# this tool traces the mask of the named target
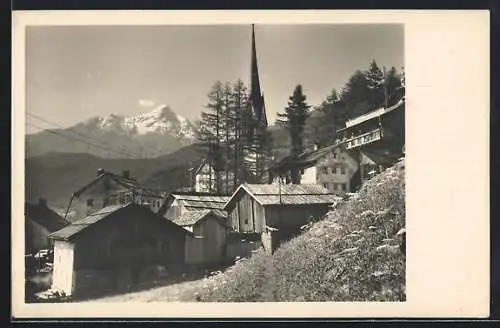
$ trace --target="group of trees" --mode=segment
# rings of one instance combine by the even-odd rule
[[[302,86],[297,86],[290,100],[295,99],[294,105],[289,105],[285,110],[285,114],[280,114],[277,123],[287,122],[286,127],[290,135],[291,156],[303,150],[305,144],[309,145],[314,144],[325,145],[335,143],[336,135],[336,130],[345,126],[346,120],[361,115],[377,108],[391,106],[400,99],[394,94],[404,84],[404,71],[398,72],[396,68],[392,67],[387,71],[379,67],[374,59],[366,71],[358,70],[351,76],[342,90],[333,89],[323,102],[311,111],[307,110],[310,106],[305,103],[301,104],[300,97],[296,96],[297,91],[302,93]]]
[[[301,85],[296,86],[283,113],[278,113],[277,125],[286,130],[289,137],[289,155],[297,156],[312,144],[326,145],[335,142],[336,130],[344,126],[346,120],[378,108],[392,105],[400,99],[391,97],[404,83],[404,71],[399,72],[393,67],[386,71],[373,60],[366,71],[358,70],[351,76],[342,90],[332,90],[325,100],[311,111]],[[272,140],[268,133],[262,139],[252,133],[256,124],[249,101],[247,89],[240,79],[233,83],[216,82],[208,96],[209,100],[206,111],[202,113],[198,139],[209,145],[209,157],[215,168],[216,191],[221,192],[235,189],[255,163],[248,161],[248,154],[255,153],[257,147],[263,147],[268,155],[273,151]],[[300,172],[292,172],[291,183],[300,183]],[[319,119],[312,120],[313,112]],[[266,145],[258,145],[259,139]]]
[[[233,191],[248,175],[255,163],[249,159],[248,155],[255,152],[258,145],[256,141],[258,136],[254,134],[256,122],[249,104],[249,97],[247,88],[240,79],[232,83],[228,82],[224,83],[219,81],[214,84],[208,94],[208,103],[205,110],[201,115],[198,132],[197,139],[208,146],[208,159],[214,169],[214,192],[221,193],[228,193]]]
[[[396,91],[401,87],[404,80],[404,71],[398,72],[396,68],[392,67],[387,71],[380,68],[373,59],[367,71],[357,70],[349,79],[344,88],[339,92],[334,89],[331,93],[316,109],[324,115],[324,119],[320,121],[320,134],[317,141],[321,144],[327,144],[335,141],[335,131],[345,125],[346,120],[361,115],[378,108],[394,105],[399,99],[394,96]]]

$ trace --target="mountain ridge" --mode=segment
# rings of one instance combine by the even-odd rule
[[[26,157],[32,157],[52,152],[81,153],[86,153],[105,158],[151,158],[171,153],[194,142],[196,128],[189,120],[176,113],[167,105],[159,105],[149,111],[128,116],[124,115],[110,114],[106,116],[95,116],[67,128],[48,129],[32,134],[26,134]]]

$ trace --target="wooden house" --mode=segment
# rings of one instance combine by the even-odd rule
[[[282,182],[291,183],[291,170],[301,171],[301,184],[315,184],[323,186],[331,192],[341,196],[355,190],[359,184],[357,178],[359,174],[358,169],[358,162],[339,144],[335,144],[317,149],[307,151],[296,157],[289,157],[282,160],[273,167],[274,182],[278,182],[280,178]]]
[[[339,198],[323,187],[318,185],[275,184],[259,185],[242,184],[235,192],[223,209],[228,213],[228,222],[234,230],[243,233],[264,233],[276,230],[280,240],[287,239],[300,231],[300,227],[308,223],[311,219],[323,217],[328,211],[331,205],[336,202]]]
[[[48,237],[49,234],[65,227],[69,223],[47,206],[47,203],[45,199],[39,199],[38,203],[25,202],[25,254],[32,254],[42,249],[47,249],[52,246]]]
[[[182,267],[185,261],[184,247],[186,238],[193,234],[174,223],[159,216],[146,207],[131,202],[124,205],[112,205],[101,209],[53,233],[49,237],[54,240],[53,287],[63,291],[68,295],[75,295],[83,292],[98,291],[117,288],[117,285],[128,285],[135,282],[143,269],[153,265],[159,265],[172,269]]]
[[[229,228],[226,222],[226,216],[219,210],[213,210],[208,209],[204,210],[188,211],[179,216],[172,219],[173,222],[191,232],[193,236],[186,239],[186,246],[185,250],[186,264],[199,264],[203,265],[218,264],[224,262],[226,258],[227,237]]]
[[[226,203],[231,198],[228,196],[215,195],[206,193],[186,192],[172,192],[163,201],[162,205],[157,212],[159,215],[171,220],[174,220],[184,214],[191,211],[207,210],[213,210],[222,211]],[[225,215],[225,213],[220,212],[219,215]]]
[[[67,220],[74,221],[80,219],[95,211],[110,205],[115,205],[124,204],[131,202],[147,206],[153,211],[157,211],[161,204],[162,197],[160,192],[147,188],[139,183],[136,179],[132,178],[129,171],[125,171],[120,175],[100,169],[99,168],[95,179],[75,192],[73,194],[68,205],[68,212],[70,209],[76,214]]]

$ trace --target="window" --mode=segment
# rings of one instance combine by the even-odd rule
[[[94,199],[91,198],[87,199],[87,206],[93,206],[93,200]]]
[[[342,191],[346,191],[347,189],[347,187],[346,183],[342,183],[342,185],[341,183]]]
[[[340,173],[342,174],[346,174],[346,170],[344,166],[341,166],[340,169]]]
[[[333,183],[333,190],[337,190],[337,183]]]
[[[248,219],[245,219],[244,222],[244,224],[248,224]]]
[[[328,183],[323,183],[323,187],[327,188],[328,190],[329,186]]]
[[[328,168],[326,167],[322,167],[322,173],[324,174],[328,174]]]

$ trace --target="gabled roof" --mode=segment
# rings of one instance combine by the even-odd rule
[[[313,165],[320,159],[336,150],[342,148],[342,144],[341,142],[326,146],[316,150],[308,151],[304,152],[297,156],[288,156],[283,159],[278,163],[273,166],[273,171],[287,170],[291,167],[295,167],[300,166],[304,167]]]
[[[30,219],[42,226],[46,228],[49,232],[53,232],[58,230],[69,224],[66,220],[51,209],[44,203],[34,204],[26,201],[25,206],[25,219]]]
[[[277,184],[241,184],[233,194],[231,198],[224,207],[226,211],[234,206],[234,205],[244,193],[248,194],[262,206],[275,205],[297,205],[320,204],[334,204],[339,198],[324,187],[314,184],[285,184],[281,185]]]
[[[405,103],[405,98],[402,98],[394,105],[387,108],[380,108],[369,112],[346,121],[346,127],[338,130],[337,132],[341,132],[365,122],[376,118],[381,117],[395,110],[403,108],[403,106]]]
[[[104,172],[100,174],[93,180],[89,183],[72,194],[76,197],[78,197],[91,187],[95,185],[100,182],[104,181],[105,179],[109,179],[118,185],[126,189],[131,190],[135,190],[140,192],[144,195],[152,197],[156,197],[160,198],[161,196],[157,193],[151,189],[147,188],[134,179],[130,179],[107,171],[102,171]]]
[[[172,220],[172,221],[180,226],[189,226],[193,225],[202,220],[212,215],[216,218],[224,225],[226,224],[225,220],[226,216],[224,212],[216,210],[198,210],[196,211],[189,211],[178,217]]]
[[[113,205],[105,207],[81,219],[76,221],[65,227],[49,235],[49,238],[60,240],[71,240],[78,235],[90,227],[99,223],[127,210],[132,209],[143,211],[143,214],[148,217],[170,225],[175,228],[178,228],[186,231],[174,223],[163,218],[154,213],[149,209],[134,203],[128,203],[123,205]]]
[[[160,208],[157,213],[162,216],[165,214],[168,208],[174,200],[181,200],[184,202],[184,206],[188,209],[195,210],[209,209],[213,209],[222,210],[225,204],[230,198],[229,196],[216,195],[204,193],[188,192],[184,193],[180,192],[173,192],[168,195]]]

